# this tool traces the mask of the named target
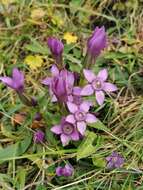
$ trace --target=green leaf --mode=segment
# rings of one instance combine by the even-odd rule
[[[18,186],[18,189],[23,189],[25,185],[26,179],[26,169],[24,169],[21,167],[22,168],[18,169],[16,177],[16,186]]]
[[[39,54],[45,55],[49,54],[49,51],[47,47],[42,45],[37,41],[35,39],[31,39],[31,44],[26,45],[25,48],[29,51],[36,53],[41,53]]]
[[[47,188],[43,185],[38,185],[36,188],[36,190],[47,190]]]
[[[89,124],[89,126],[95,128],[106,132],[107,130],[109,132],[110,131],[102,122],[98,120],[96,123]]]
[[[92,157],[92,161],[94,166],[102,168],[105,167],[106,163],[105,160],[106,159],[98,155],[96,155]]]
[[[22,155],[27,149],[31,143],[32,136],[30,135],[31,134],[27,135],[25,139],[14,144],[10,145],[3,149],[0,149],[0,163],[3,163],[4,161],[11,160],[18,156]]]
[[[88,130],[87,135],[85,139],[78,148],[77,151],[77,160],[79,160],[79,159],[87,157],[94,153],[96,150],[96,146],[95,148],[92,144],[97,137],[97,135],[95,133],[91,132],[89,132]]]

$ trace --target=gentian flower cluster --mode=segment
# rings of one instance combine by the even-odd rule
[[[101,69],[97,75],[91,70],[92,64],[104,49],[107,45],[107,38],[104,26],[103,28],[96,27],[92,35],[89,39],[87,43],[87,52],[85,61],[83,64],[83,71],[79,74],[79,78],[77,81],[77,74],[73,72],[69,71],[63,63],[62,55],[64,50],[64,46],[61,41],[54,37],[50,37],[47,42],[48,46],[55,61],[50,70],[50,76],[43,79],[41,83],[47,86],[51,97],[51,102],[56,103],[62,108],[66,111],[62,113],[61,120],[60,122],[51,127],[51,131],[55,134],[59,136],[63,146],[68,145],[70,141],[77,141],[81,139],[85,135],[88,124],[97,122],[98,120],[94,114],[90,112],[90,108],[92,107],[93,103],[84,99],[84,96],[88,96],[95,95],[97,105],[103,105],[105,98],[105,93],[107,94],[111,92],[117,91],[117,87],[113,84],[107,81],[108,75],[107,69]],[[22,101],[27,103],[27,105],[34,105],[33,102],[35,102],[33,98],[29,101],[24,94],[24,76],[22,72],[18,69],[14,68],[12,72],[12,77],[0,77],[0,81],[1,81],[9,87],[15,90],[19,95]],[[118,154],[114,153],[105,159],[108,161],[108,167],[120,167],[123,163],[123,159]],[[56,170],[56,174],[59,176],[71,176],[74,170],[72,166],[67,163],[64,168],[59,166]],[[34,142],[38,143],[44,141],[44,135],[43,131],[37,130],[34,135]],[[42,120],[39,112],[37,112],[34,118],[38,121]],[[84,77],[87,84],[84,87],[83,79]]]

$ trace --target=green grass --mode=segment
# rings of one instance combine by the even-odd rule
[[[0,133],[0,188],[3,190],[30,190],[34,189],[39,190],[44,190],[48,189],[57,190],[61,189],[76,190],[143,190],[143,95],[143,32],[142,15],[143,3],[136,0],[121,1],[103,0],[73,0],[69,1],[63,0],[14,0],[13,3],[5,5],[0,1],[0,75],[10,75],[13,67],[17,67],[24,71],[26,83],[26,90],[28,94],[37,98],[40,103],[40,109],[44,119],[42,122],[46,136],[44,144],[35,144],[31,141],[34,130],[31,126],[33,117],[36,110],[32,108],[28,108],[21,103],[15,92],[7,88],[0,82],[0,124],[1,128]],[[47,76],[49,68],[53,62],[48,50],[46,41],[47,37],[53,35],[63,39],[64,32],[71,32],[78,36],[77,43],[67,45],[65,42],[64,59],[65,63],[69,65],[72,71],[79,71],[82,67],[81,63],[85,52],[86,42],[92,31],[96,25],[100,26],[105,25],[109,38],[108,48],[97,60],[96,65],[92,68],[96,71],[103,67],[107,67],[110,75],[110,79],[118,86],[119,90],[117,96],[111,98],[107,98],[103,108],[95,107],[94,111],[98,111],[99,115],[98,118],[104,123],[99,123],[94,126],[88,126],[89,133],[84,140],[70,145],[64,148],[54,135],[50,131],[51,126],[59,121],[60,113],[54,115],[54,110],[59,111],[56,106],[52,104],[46,90],[40,83],[41,79]],[[113,150],[120,152],[126,160],[123,169],[107,170],[105,166],[105,157],[109,155]],[[68,160],[75,169],[74,177],[66,178],[60,178],[55,175],[55,169],[57,165]],[[43,66],[34,71],[25,64],[24,59],[29,55],[40,55],[44,61]],[[12,119],[16,113],[20,113],[23,112],[27,114],[25,122],[21,125],[14,125]],[[45,12],[44,17],[35,22],[31,17],[32,10],[42,8]],[[60,24],[61,19],[65,24]],[[94,141],[87,141],[92,138]]]

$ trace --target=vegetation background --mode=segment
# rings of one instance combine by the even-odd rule
[[[20,101],[14,91],[7,88],[0,82],[0,186],[1,190],[45,190],[49,189],[58,190],[79,190],[83,189],[88,190],[143,190],[143,81],[143,1],[139,0],[57,0],[0,0],[0,75],[10,75],[13,67],[17,67],[24,71],[26,83],[26,91],[32,96],[36,97],[40,103],[40,107],[43,115],[43,121],[39,122],[34,121],[33,117],[35,113],[34,109],[25,107]],[[110,74],[110,79],[119,87],[118,96],[107,99],[104,105],[100,108],[96,108],[92,111],[98,113],[98,117],[103,123],[99,122],[94,126],[89,127],[89,132],[84,140],[64,148],[61,145],[57,139],[50,131],[50,127],[59,120],[59,114],[55,114],[55,109],[60,114],[60,110],[54,105],[50,103],[50,99],[46,90],[39,82],[47,75],[49,68],[53,62],[47,46],[47,37],[51,36],[55,36],[63,40],[65,45],[64,52],[64,61],[69,66],[70,70],[80,72],[82,67],[81,62],[86,51],[86,43],[88,38],[96,26],[101,26],[104,25],[108,34],[108,47],[98,59],[94,68],[95,72],[100,68],[107,67]],[[114,150],[120,152],[126,160],[123,169],[109,170],[106,169],[105,157],[109,155]],[[75,167],[74,177],[66,178],[60,178],[55,176],[55,169],[57,165],[67,160]],[[34,144],[32,138],[33,131],[39,128],[45,130],[46,138],[44,144]]]

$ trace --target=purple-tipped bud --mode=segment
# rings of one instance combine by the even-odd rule
[[[74,169],[70,164],[66,164],[65,167],[60,167],[60,166],[56,168],[56,175],[59,176],[66,176],[64,177],[72,176],[72,175],[74,171]]]
[[[40,121],[42,119],[42,115],[38,112],[37,112],[34,117],[34,118],[36,121]]]
[[[96,27],[93,34],[89,39],[87,44],[88,50],[87,49],[88,53],[89,54],[91,55],[89,56],[95,57],[99,56],[100,52],[101,54],[101,50],[102,50],[106,47],[107,43],[107,38],[104,26],[100,27],[102,28]]]
[[[43,131],[39,130],[35,132],[34,135],[34,141],[35,143],[39,143],[43,142],[44,138],[45,135]]]
[[[56,38],[52,37],[48,38],[47,44],[48,42],[48,47],[49,47],[52,53],[53,54],[57,56],[62,54],[63,50],[64,47],[62,42]]]
[[[22,93],[24,90],[24,74],[19,70],[17,69],[19,68],[14,68],[12,71],[12,77],[0,77],[0,80],[6,85],[11,88],[15,90],[19,93]]]
[[[57,98],[60,102],[66,102],[67,100],[67,93],[66,86],[66,82],[62,76],[57,76],[59,77],[55,77],[52,82],[52,90]]]

